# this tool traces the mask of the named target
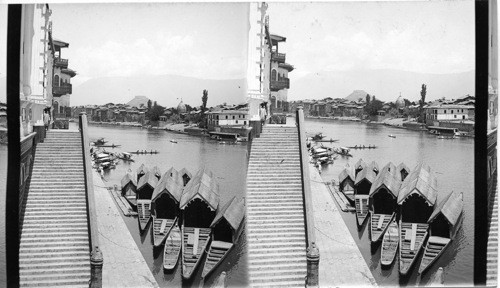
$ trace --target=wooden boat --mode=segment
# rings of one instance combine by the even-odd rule
[[[172,227],[172,228],[165,242],[164,253],[163,266],[165,270],[173,270],[175,267],[179,259],[181,251],[182,243],[181,235],[181,231],[177,223]]]
[[[463,195],[458,193],[450,192],[437,207],[429,219],[428,222],[430,226],[429,231],[429,238],[425,247],[423,257],[419,269],[419,274],[425,272],[443,253],[450,243],[455,237],[463,221],[462,213],[463,207]]]
[[[145,230],[149,221],[151,217],[151,201],[153,193],[155,188],[158,183],[158,180],[152,172],[147,172],[144,176],[139,179],[137,189],[137,205],[139,224],[141,232]]]
[[[169,141],[172,143],[178,143],[176,140],[172,139]]]
[[[153,223],[152,227],[153,243],[155,247],[161,246],[168,236],[172,228],[178,221],[180,214],[179,204],[184,186],[182,178],[174,168],[170,168],[161,178],[160,182],[158,183],[153,192],[152,199],[152,211]]]
[[[189,182],[185,187],[181,198],[180,207],[183,216],[182,235],[182,275],[183,279],[190,279],[200,262],[204,252],[208,246],[211,230],[210,226],[215,218],[219,202],[219,185],[214,175],[207,168],[202,168],[197,173]]]
[[[375,172],[371,169],[363,169],[357,174],[354,185],[355,199],[355,204],[357,220],[359,226],[362,226],[365,220],[369,215],[369,194],[371,187],[374,182],[376,178]]]
[[[158,154],[159,152],[160,151],[154,150],[155,151],[151,150],[150,151],[144,150],[139,150],[130,152],[127,153],[136,154]]]
[[[350,154],[349,148],[345,147],[340,147],[336,149],[335,148],[335,153],[336,153],[342,156],[352,157],[354,155]]]
[[[326,137],[321,133],[318,133],[311,138],[314,142],[315,141],[321,140]]]
[[[395,138],[396,138],[396,136],[391,134],[389,134],[388,137]]]
[[[369,215],[369,210],[368,206],[369,202],[369,196],[367,195],[355,195],[355,205],[357,222],[359,226],[362,226],[365,220]]]
[[[437,179],[428,166],[421,162],[405,180],[400,189],[398,196],[398,204],[400,208],[401,219],[399,225],[400,232],[399,267],[399,271],[401,275],[406,275],[409,271],[416,259],[428,235],[429,224],[427,222],[433,212],[437,197]]]
[[[332,139],[326,139],[316,140],[313,141],[317,142],[327,142],[332,143],[337,142],[340,140],[338,139],[334,139],[330,138]]]
[[[353,149],[374,149],[378,147],[374,145],[367,145],[369,146],[361,145],[357,145],[353,146],[350,146],[346,148]]]
[[[202,273],[203,278],[207,277],[223,260],[227,256],[238,240],[243,227],[242,222],[245,215],[245,206],[242,200],[237,201],[234,196],[217,214],[214,220],[210,226],[212,229],[212,239]]]
[[[353,176],[351,171],[347,168],[345,168],[339,175],[339,191],[342,192],[351,203],[352,204],[354,204],[355,200],[354,195],[354,181],[355,177]]]
[[[136,193],[137,189],[137,181],[135,175],[129,172],[127,172],[123,178],[121,180],[121,196],[125,197],[125,199],[129,202],[132,207],[132,208],[136,209],[137,205]]]
[[[103,144],[96,144],[94,145],[98,147],[113,148],[117,148],[121,146],[122,145],[117,145],[113,144],[109,145]]]
[[[100,138],[95,141],[93,142],[92,143],[97,146],[98,145],[103,145],[109,141],[104,141],[104,138]]]
[[[399,231],[398,226],[394,218],[393,218],[383,238],[382,242],[381,257],[380,262],[381,260],[381,265],[388,266],[392,264],[395,258],[396,254],[399,244]]]
[[[370,211],[371,215],[370,226],[370,237],[372,242],[377,242],[381,239],[391,222],[395,217],[398,206],[397,203],[397,198],[401,184],[400,178],[397,175],[397,170],[395,165],[389,162],[380,172],[371,186],[369,196],[370,194]]]
[[[126,152],[122,152],[117,155],[118,158],[125,161],[136,162],[134,161],[136,160],[132,159],[132,155],[130,153]]]

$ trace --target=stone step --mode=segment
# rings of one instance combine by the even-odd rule
[[[29,287],[38,287],[42,286],[47,287],[57,287],[55,286],[70,288],[74,287],[85,288],[89,288],[88,279],[73,279],[66,277],[63,279],[44,280],[34,279],[29,279],[24,278],[20,279],[20,287],[26,288]]]
[[[37,265],[45,263],[51,264],[68,263],[80,263],[85,264],[84,266],[90,265],[90,255],[85,255],[81,254],[77,255],[63,254],[65,255],[59,255],[56,257],[40,258],[42,257],[20,259],[20,267],[32,267],[32,265]]]
[[[20,257],[24,257],[25,256],[21,256],[22,254],[29,255],[37,253],[49,253],[53,254],[66,253],[86,253],[90,255],[89,247],[88,243],[82,243],[84,244],[69,246],[59,246],[47,247],[33,246],[21,247],[20,249]]]
[[[254,288],[263,287],[299,287],[304,288],[305,284],[305,277],[298,275],[287,277],[284,276],[282,277],[279,276],[273,277],[251,278],[253,277],[250,273],[249,278],[250,286]]]
[[[249,254],[249,257],[255,257],[257,258],[261,256],[261,255],[274,254],[280,255],[282,253],[297,253],[302,255],[306,255],[306,250],[305,245],[301,244],[303,245],[287,246],[279,247],[275,247],[271,250],[267,248],[263,247],[259,248],[257,247],[253,247],[252,250],[252,254]]]
[[[88,237],[88,231],[86,230],[81,230],[63,231],[65,230],[56,231],[52,230],[43,232],[39,231],[23,230],[23,240],[31,241],[33,237],[35,241],[40,241],[49,238],[58,238],[53,236],[60,236],[60,238],[77,239],[84,239]]]
[[[55,241],[62,243],[66,243],[81,242],[88,241],[88,233],[69,233],[60,235],[54,234],[50,234],[44,235],[40,234],[39,237],[25,237],[23,236],[20,242],[22,244],[29,245],[30,243],[34,243],[40,246],[47,245],[45,244],[50,244]]]
[[[76,241],[74,240],[64,241],[60,239],[54,239],[59,241],[53,241],[48,243],[28,242],[23,242],[21,239],[20,248],[36,248],[40,249],[49,248],[53,248],[70,247],[79,247],[86,246],[88,250],[88,244],[89,246],[88,240],[82,240]]]

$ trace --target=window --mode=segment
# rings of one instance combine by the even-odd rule
[[[59,76],[57,75],[54,76],[54,81],[53,85],[58,86],[60,86],[59,81]]]
[[[446,114],[446,110],[444,110],[444,114]]]
[[[451,110],[451,114],[453,114],[453,110]]]
[[[238,120],[236,120],[236,124],[238,124]]]
[[[462,115],[462,119],[465,120],[465,115]]]
[[[225,119],[228,119],[228,115],[227,114]]]
[[[457,118],[457,115],[454,115],[454,118]]]
[[[275,81],[279,80],[277,78],[277,73],[275,69],[274,68],[271,72],[271,80]]]
[[[233,115],[232,118],[235,119],[235,115]]]

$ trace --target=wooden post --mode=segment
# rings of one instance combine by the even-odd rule
[[[103,257],[102,253],[99,248],[99,247],[96,246],[91,253],[91,278],[89,281],[89,287],[92,288],[101,288],[102,286],[102,277]]]
[[[319,283],[319,263],[320,257],[319,250],[316,246],[315,242],[312,242],[308,249],[307,250],[306,259],[307,257],[307,270],[306,283],[306,287],[318,287]]]

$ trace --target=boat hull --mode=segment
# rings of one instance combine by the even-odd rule
[[[371,211],[370,226],[370,236],[371,242],[377,242],[381,240],[384,234],[395,216],[395,213],[390,214],[375,214]]]
[[[399,245],[399,228],[396,221],[393,218],[383,237],[382,243],[381,254],[381,265],[386,266],[391,265],[394,261]]]
[[[414,223],[400,222],[400,233],[399,231],[400,237],[399,260],[400,264],[399,267],[399,271],[401,275],[406,275],[410,269],[413,265],[427,237],[428,233],[428,229],[429,225],[426,223]]]
[[[181,231],[177,223],[172,227],[172,228],[165,242],[164,253],[163,264],[164,270],[173,270],[177,264],[180,256],[181,251],[182,243]]]
[[[365,221],[369,216],[369,211],[370,213],[368,206],[369,200],[369,196],[367,195],[355,195],[355,205],[357,222],[359,226],[362,226]]]
[[[230,252],[234,245],[233,243],[220,241],[216,241],[212,239],[208,252],[207,258],[204,265],[202,276],[204,278],[214,271],[215,269],[223,260]]]
[[[449,245],[452,239],[442,237],[434,236],[430,236],[425,247],[423,256],[420,265],[418,273],[421,274],[427,270],[443,253]]]
[[[137,209],[138,215],[139,225],[141,232],[144,232],[151,218],[151,214],[150,210],[151,206],[151,200],[138,199],[137,202]]]
[[[206,250],[210,239],[211,229],[209,228],[182,227],[182,279],[190,279],[201,261],[203,254]]]
[[[155,247],[158,247],[162,245],[168,236],[172,228],[176,223],[178,219],[177,217],[174,219],[169,219],[157,218],[153,215],[152,235],[153,233],[153,243]]]

